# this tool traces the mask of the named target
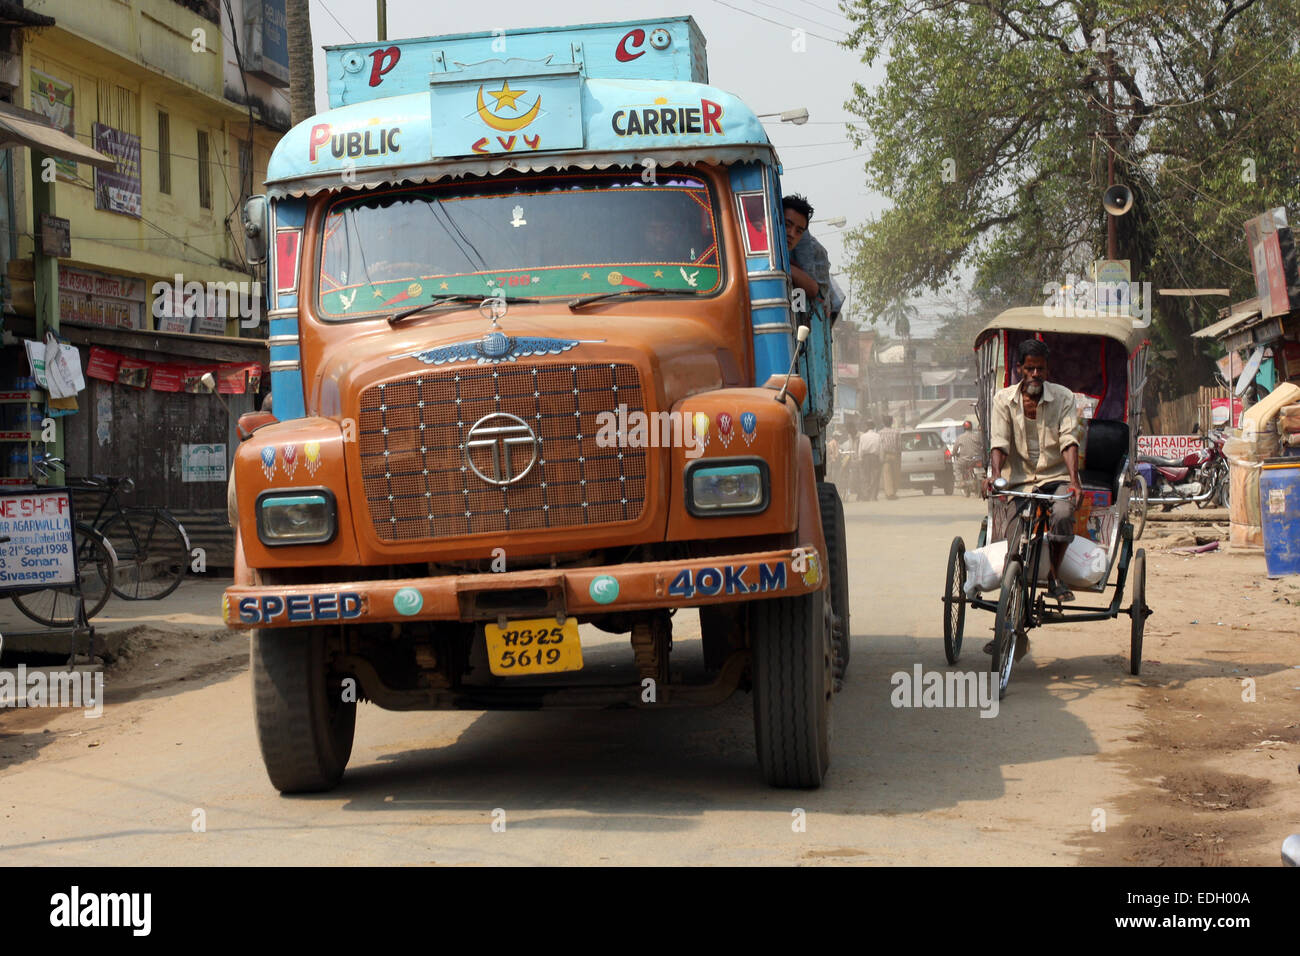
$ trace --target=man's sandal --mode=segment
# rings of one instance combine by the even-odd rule
[[[1049,597],[1062,603],[1075,601],[1075,596],[1072,591],[1061,582],[1057,581],[1052,584],[1048,592]]]

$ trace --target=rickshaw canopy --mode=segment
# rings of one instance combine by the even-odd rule
[[[976,348],[988,334],[999,330],[1093,336],[1102,336],[1121,343],[1130,356],[1147,342],[1146,328],[1135,326],[1133,317],[1104,312],[1076,312],[1068,315],[1056,315],[1051,307],[1029,306],[1008,309],[986,324],[976,337]]]

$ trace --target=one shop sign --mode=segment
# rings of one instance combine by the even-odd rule
[[[225,442],[216,444],[186,444],[182,446],[182,482],[187,483],[217,482],[224,483],[227,479],[227,455]]]
[[[1138,453],[1174,460],[1181,460],[1188,455],[1199,451],[1204,447],[1202,439],[1196,435],[1141,435],[1138,439]]]
[[[77,580],[74,561],[72,508],[68,491],[27,491],[0,494],[0,538],[6,539],[0,545],[0,593],[23,589],[73,585]]]

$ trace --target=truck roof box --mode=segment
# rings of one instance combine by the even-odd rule
[[[573,26],[493,31],[325,47],[330,108],[430,90],[432,75],[453,74],[473,65],[483,70],[487,61],[526,60],[552,66],[575,64],[586,78],[708,82],[705,39],[691,16]]]

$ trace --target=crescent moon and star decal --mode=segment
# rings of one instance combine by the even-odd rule
[[[539,92],[535,101],[521,114],[513,116],[503,115],[502,110],[511,110],[517,113],[522,107],[517,100],[528,93],[527,89],[511,90],[508,80],[503,80],[500,89],[486,91],[486,95],[493,98],[493,105],[490,109],[485,98],[485,85],[480,85],[477,92],[476,105],[478,116],[488,127],[501,133],[515,134],[529,126],[540,114],[542,97]],[[503,136],[497,135],[496,139],[504,151],[514,151],[518,139],[516,135]],[[488,153],[490,140],[485,136],[474,143],[471,148],[475,153]],[[530,137],[526,133],[522,137],[524,145],[531,149],[539,149],[541,134]]]

